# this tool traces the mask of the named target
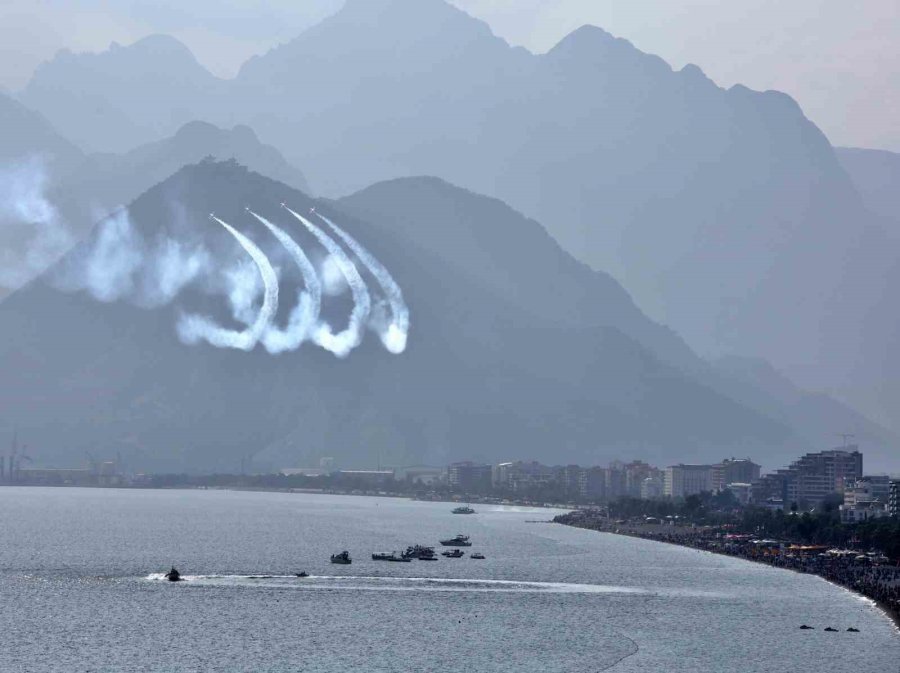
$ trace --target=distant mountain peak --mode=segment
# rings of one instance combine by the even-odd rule
[[[343,8],[332,20],[337,23],[372,24],[378,33],[394,34],[404,33],[412,39],[419,38],[435,29],[446,31],[451,35],[461,36],[465,32],[494,36],[488,24],[444,0],[347,0]]]
[[[187,143],[210,143],[221,142],[229,133],[228,131],[208,122],[199,120],[194,120],[186,123],[177,130],[171,140],[180,145]]]
[[[642,52],[629,41],[615,36],[598,26],[586,24],[568,34],[553,47],[547,55],[550,59],[596,65],[602,63],[606,68],[620,66],[651,68],[656,72],[663,74],[671,73],[671,67],[660,57]]]
[[[194,54],[186,45],[173,36],[165,34],[151,34],[136,41],[129,46],[121,48],[155,54],[173,54],[188,57],[196,61]]]
[[[609,55],[617,53],[626,53],[638,51],[631,42],[623,38],[618,38],[605,30],[595,25],[585,24],[566,35],[551,49],[550,54],[565,54],[570,56],[585,57],[600,55]]]
[[[406,14],[412,12],[417,13],[439,11],[461,12],[444,0],[346,0],[341,12],[343,14],[382,14],[386,12],[402,12]]]
[[[223,84],[198,61],[187,46],[169,35],[149,35],[127,46],[112,43],[105,51],[77,53],[62,51],[39,66],[20,96],[25,104],[43,113],[62,134],[89,151],[122,152],[141,144],[166,137],[190,119],[208,117],[207,110]]]
[[[168,59],[179,59],[186,62],[190,61],[198,67],[202,67],[188,46],[172,36],[164,34],[152,34],[139,39],[129,45],[123,45],[116,41],[112,41],[106,50],[76,52],[68,48],[59,49],[52,59],[41,64],[38,69],[52,67],[60,63],[68,63],[116,61],[124,57],[164,57]]]

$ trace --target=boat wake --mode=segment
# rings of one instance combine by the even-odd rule
[[[294,575],[214,575],[182,575],[182,581],[190,584],[204,586],[236,586],[279,588],[305,590],[406,591],[434,592],[521,593],[616,594],[651,594],[648,590],[631,587],[571,583],[450,578],[365,576],[320,576],[312,575],[301,578]],[[163,573],[155,573],[147,576],[146,580],[163,582],[167,581]]]

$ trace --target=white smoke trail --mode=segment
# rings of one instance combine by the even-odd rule
[[[140,289],[135,301],[140,307],[150,309],[167,305],[179,295],[181,290],[201,274],[209,270],[211,263],[209,252],[201,246],[191,248],[176,240],[164,239],[156,248],[145,254]]]
[[[329,219],[320,214],[316,213],[341,239],[363,263],[377,280],[389,302],[392,314],[392,322],[381,332],[380,336],[383,344],[391,353],[398,354],[405,352],[409,327],[409,310],[403,298],[402,290],[385,267],[367,250],[357,241],[341,228]]]
[[[186,315],[181,318],[178,325],[178,331],[181,338],[185,343],[194,344],[204,340],[214,346],[250,351],[254,348],[269,327],[277,311],[279,287],[277,274],[265,254],[248,238],[222,220],[213,216],[213,219],[221,225],[233,236],[252,259],[256,266],[264,285],[263,303],[256,319],[245,331],[226,330],[207,317],[195,315]]]
[[[48,267],[73,245],[74,238],[57,210],[47,199],[45,195],[49,178],[44,160],[37,155],[3,167],[0,171],[0,284],[8,288],[18,288]]]
[[[114,302],[134,293],[134,276],[143,262],[142,241],[133,228],[127,210],[120,210],[116,214],[102,222],[98,228],[97,234],[87,258],[82,264],[80,284],[97,300],[103,302]]]
[[[354,263],[338,244],[314,224],[285,205],[283,207],[305,226],[336,261],[351,290],[354,302],[354,306],[347,329],[335,336],[328,325],[322,324],[317,331],[315,338],[317,343],[339,357],[345,357],[361,343],[363,330],[371,309],[371,299],[367,287]]]
[[[263,344],[269,352],[274,354],[296,350],[308,338],[312,336],[312,332],[318,321],[321,306],[322,286],[314,267],[301,247],[283,230],[248,208],[249,213],[261,223],[276,237],[292,258],[300,270],[307,290],[298,294],[298,304],[290,315],[286,329],[282,331],[271,326],[263,336]]]

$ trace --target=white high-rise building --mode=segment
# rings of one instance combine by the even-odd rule
[[[680,464],[667,467],[665,471],[664,482],[664,495],[671,497],[685,497],[703,492],[712,490],[713,465],[692,465]]]

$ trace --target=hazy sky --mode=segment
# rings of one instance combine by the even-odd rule
[[[756,89],[780,89],[792,95],[836,144],[900,149],[900,0],[608,0],[453,0],[454,4],[488,21],[499,35],[537,51],[545,51],[569,31],[589,22],[634,42],[642,50],[658,54],[677,68],[693,61],[723,87],[739,82]],[[184,41],[205,65],[221,76],[232,76],[243,60],[299,33],[303,28],[337,10],[341,0],[4,0],[0,2],[0,85],[14,90],[24,85],[36,65],[64,46],[78,51],[104,49],[113,40],[126,44],[152,32],[166,32]]]

